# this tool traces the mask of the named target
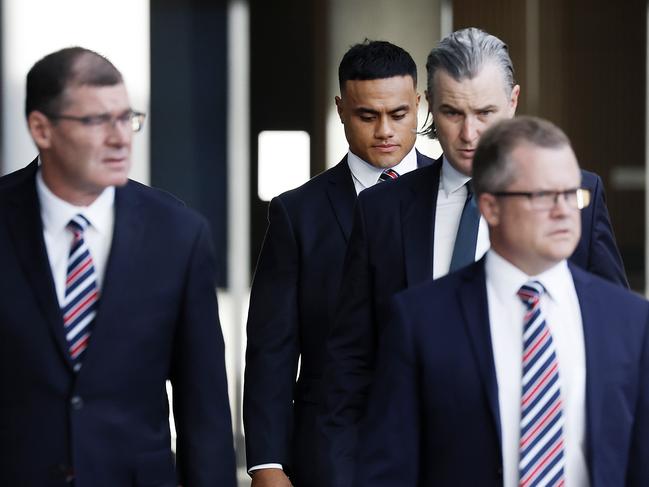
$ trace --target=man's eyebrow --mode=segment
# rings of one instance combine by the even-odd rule
[[[372,108],[366,107],[358,107],[353,111],[358,114],[368,114],[379,115],[380,111]],[[399,106],[388,111],[389,115],[400,111],[406,111],[410,109],[410,104],[404,104]]]
[[[369,114],[378,115],[380,111],[367,107],[358,107],[354,109],[354,112],[358,114]]]
[[[389,111],[390,114],[393,114],[397,112],[403,111],[407,111],[410,109],[410,105],[408,104],[403,104]]]

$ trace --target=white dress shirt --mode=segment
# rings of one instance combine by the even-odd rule
[[[524,315],[527,308],[516,294],[521,286],[530,280],[538,280],[547,291],[541,296],[541,308],[553,338],[559,367],[559,378],[563,408],[564,424],[565,486],[570,487],[590,487],[585,454],[585,398],[586,378],[585,351],[582,320],[579,303],[571,273],[565,260],[536,276],[528,276],[491,249],[486,255],[485,270],[491,339],[497,379],[503,456],[504,487],[518,487],[518,463],[519,457],[521,381]]]
[[[379,181],[379,177],[384,169],[373,166],[360,158],[349,150],[347,160],[352,176],[357,195],[363,190],[374,185]],[[417,169],[417,157],[414,145],[410,152],[396,165],[391,168],[401,176],[406,173]]]
[[[471,178],[457,171],[444,156],[442,166],[436,206],[433,255],[433,278],[436,279],[445,275],[449,272],[453,251],[462,213],[467,197],[468,190],[465,185]],[[484,219],[480,217],[476,248],[475,260],[479,260],[490,247],[488,227]]]
[[[92,204],[86,207],[77,207],[63,200],[52,193],[43,180],[40,169],[36,177],[37,194],[39,199],[44,239],[59,304],[64,302],[69,252],[73,241],[73,233],[65,227],[76,214],[82,215],[91,223],[84,232],[84,239],[88,246],[92,257],[97,277],[97,284],[100,291],[102,286],[106,263],[110,250],[112,240],[114,223],[114,200],[115,192],[114,187],[107,187]]]

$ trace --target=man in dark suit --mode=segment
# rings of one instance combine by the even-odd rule
[[[433,122],[431,133],[437,137],[443,149],[443,156],[430,166],[402,177],[388,188],[373,188],[359,196],[346,257],[339,302],[328,340],[328,363],[325,374],[325,412],[323,426],[333,466],[336,487],[350,484],[358,422],[363,414],[374,367],[374,356],[385,303],[396,292],[447,273],[480,258],[489,247],[488,229],[484,220],[479,218],[470,189],[472,157],[482,132],[496,121],[514,117],[520,87],[514,83],[512,64],[505,45],[500,39],[474,28],[457,31],[441,41],[428,57],[428,84],[427,97]],[[583,171],[583,183],[592,193],[592,203],[582,214],[582,239],[571,258],[572,262],[621,285],[626,285],[626,279],[605,206],[601,180],[594,174]]]
[[[550,123],[529,116],[500,122],[483,135],[474,158],[473,180],[481,211],[489,226],[492,249],[480,261],[447,276],[401,292],[392,299],[392,313],[380,345],[376,375],[359,448],[356,486],[519,486],[538,485],[582,487],[649,486],[649,302],[567,261],[580,239],[579,210],[589,203],[590,191],[580,188],[581,176],[576,159],[566,135]]]
[[[121,74],[107,59],[92,51],[77,47],[56,51],[37,62],[27,75],[26,112],[29,130],[39,152],[38,158],[26,167],[0,179],[0,385],[0,444],[0,485],[34,487],[118,487],[123,486],[206,487],[235,485],[235,467],[222,338],[215,294],[215,267],[207,221],[168,194],[128,180],[133,132],[140,129],[145,115],[132,110]],[[175,426],[178,434],[176,456],[172,454],[166,379],[172,382]]]
[[[248,336],[244,390],[244,422],[246,434],[247,461],[254,486],[288,486],[290,482],[299,487],[320,485],[322,479],[318,471],[322,463],[315,418],[321,398],[321,382],[325,341],[338,291],[345,250],[350,231],[354,202],[358,192],[384,179],[427,165],[433,161],[415,151],[418,100],[416,66],[410,55],[402,49],[387,42],[367,41],[349,48],[339,66],[340,97],[335,100],[349,146],[349,152],[339,164],[312,179],[301,187],[274,198],[269,206],[269,225],[253,281],[247,332]],[[298,360],[302,360],[299,375],[296,383]]]

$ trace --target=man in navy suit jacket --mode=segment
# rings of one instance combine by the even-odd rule
[[[589,190],[580,188],[581,174],[567,137],[550,123],[529,116],[501,122],[484,134],[475,156],[473,181],[482,214],[490,227],[491,249],[482,260],[447,276],[401,292],[392,299],[391,315],[380,345],[376,374],[360,443],[355,486],[479,486],[559,485],[600,487],[649,485],[649,302],[566,261],[580,240],[579,210],[589,203]],[[542,292],[526,306],[518,295],[525,284]]]
[[[427,61],[428,77],[427,97],[432,118],[431,135],[438,137],[444,155],[432,165],[402,177],[387,188],[377,187],[364,192],[358,199],[342,277],[340,298],[327,343],[328,355],[325,377],[326,389],[323,427],[335,473],[334,486],[350,485],[358,423],[363,414],[372,377],[377,338],[380,332],[383,308],[390,296],[403,289],[445,274],[449,271],[461,215],[466,199],[466,183],[470,180],[472,159],[481,133],[496,121],[514,116],[520,87],[514,83],[512,65],[506,45],[499,39],[473,27],[451,34],[432,50]],[[593,203],[582,213],[582,238],[571,258],[572,262],[616,283],[626,286],[626,279],[606,208],[601,180],[594,174],[583,171],[583,185],[591,191]],[[479,258],[489,246],[488,229],[482,220],[473,243],[474,258]]]
[[[269,225],[253,281],[247,332],[248,336],[244,393],[244,419],[248,465],[254,486],[287,486],[290,480],[297,487],[322,485],[324,462],[318,439],[316,419],[321,396],[321,382],[325,339],[337,296],[345,250],[351,227],[353,207],[357,192],[376,183],[386,169],[401,173],[430,164],[431,160],[415,151],[418,103],[416,66],[409,53],[387,42],[367,41],[351,48],[344,56],[339,67],[340,97],[336,97],[336,103],[349,145],[349,153],[339,164],[319,175],[300,187],[274,198],[269,206]],[[299,358],[302,366],[296,383]]]
[[[129,486],[189,487],[235,486],[235,466],[222,337],[215,293],[215,267],[207,221],[168,194],[128,180],[133,132],[139,130],[145,116],[132,110],[121,74],[109,61],[96,53],[76,46],[52,53],[34,64],[27,77],[26,115],[30,132],[40,154],[33,164],[0,179],[0,408],[0,485],[34,487],[125,487]],[[175,459],[172,452],[166,382],[169,378],[173,386],[174,419],[178,435]],[[80,274],[68,258],[72,249],[84,256]],[[68,222],[86,222],[72,232]]]

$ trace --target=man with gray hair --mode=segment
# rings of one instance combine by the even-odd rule
[[[473,157],[482,133],[495,122],[514,117],[521,86],[514,82],[514,71],[507,47],[501,40],[479,29],[468,28],[452,33],[430,52],[427,63],[428,79],[426,95],[432,120],[428,133],[439,140],[444,153],[433,165],[404,176],[388,187],[377,187],[363,193],[357,201],[352,232],[348,246],[337,311],[328,337],[328,363],[324,381],[327,386],[323,428],[328,444],[333,486],[348,485],[352,474],[358,423],[364,414],[369,387],[373,376],[376,345],[383,327],[382,318],[388,298],[399,291],[459,269],[480,258],[489,247],[489,232],[485,221],[479,217],[470,185]],[[602,182],[595,174],[582,171],[583,185],[592,193],[592,204],[582,212],[582,237],[570,261],[624,287],[627,283],[604,201]]]
[[[447,276],[398,293],[392,300],[386,328],[380,344],[375,377],[359,448],[356,486],[386,487],[445,486],[523,487],[532,486],[649,486],[649,331],[649,302],[568,262],[580,238],[580,215],[590,203],[591,192],[582,186],[582,175],[567,136],[553,124],[530,116],[501,121],[484,133],[474,159],[473,177],[480,210],[489,227],[491,246],[483,259]]]

